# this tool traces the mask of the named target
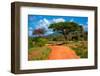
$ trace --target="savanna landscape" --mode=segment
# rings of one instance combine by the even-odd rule
[[[69,59],[73,59],[88,58],[88,18],[86,17],[81,17],[65,16],[57,16],[41,15],[28,15],[28,59],[29,61],[34,60],[46,60]]]

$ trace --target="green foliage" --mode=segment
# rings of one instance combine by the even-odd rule
[[[55,34],[50,35],[47,37],[48,41],[64,41],[65,40],[63,35],[59,33]]]
[[[53,29],[55,31],[60,33],[64,35],[65,40],[69,40],[68,39],[67,35],[72,32],[79,31],[77,32],[82,31],[80,32],[84,31],[83,27],[78,24],[74,22],[60,22],[56,23],[50,24],[49,28]]]
[[[74,22],[57,22],[59,23],[54,23],[49,26],[49,28],[51,28],[55,31],[63,31],[61,32],[65,31],[66,33],[72,31],[77,31],[82,30],[82,26],[81,26],[78,24]]]
[[[83,41],[84,42],[80,41],[82,42],[75,42],[71,43],[73,44],[71,47],[76,53],[79,57],[80,55],[80,58],[87,58],[88,56],[88,52],[87,48],[88,50],[87,46],[87,42]]]
[[[32,38],[30,36],[28,39],[28,49],[32,48],[33,47]]]
[[[87,40],[88,38],[88,32],[84,32],[84,40]]]
[[[49,41],[45,38],[39,37],[33,37],[35,38],[29,37],[28,40],[28,49],[32,48],[33,47],[40,47],[45,46],[45,44]]]
[[[48,41],[47,39],[38,37],[38,38],[35,39],[35,44],[36,46],[40,46],[40,47],[45,45]]]
[[[87,58],[88,56],[88,51],[86,51],[81,48],[73,48],[71,49],[75,50],[76,54],[79,56],[81,57],[79,58]]]

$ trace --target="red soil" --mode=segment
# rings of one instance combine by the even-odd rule
[[[79,59],[80,57],[76,55],[75,51],[74,51],[68,47],[64,46],[47,46],[52,49],[52,50],[48,58],[50,60],[63,59]]]

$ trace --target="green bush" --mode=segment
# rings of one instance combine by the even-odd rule
[[[76,54],[79,56],[81,57],[79,58],[87,58],[88,56],[88,51],[81,48],[73,48],[71,49],[75,50]]]
[[[38,37],[33,38],[29,37],[28,40],[28,49],[32,48],[33,47],[41,47],[45,45],[48,41],[48,40],[44,38]]]
[[[38,38],[36,39],[35,40],[35,45],[38,46],[42,47],[43,46],[48,42],[47,39],[43,38]]]
[[[80,56],[80,58],[88,58],[88,45],[87,47],[88,42],[86,41],[76,41],[78,42],[74,41],[73,42],[69,42],[70,48],[71,48],[75,51],[78,56]]]
[[[28,40],[28,47],[29,49],[33,47],[32,38],[29,37]]]

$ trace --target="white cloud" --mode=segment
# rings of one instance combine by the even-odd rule
[[[47,25],[51,23],[45,18],[43,19],[44,21]]]
[[[31,36],[32,36],[32,30],[29,30],[28,35]]]
[[[66,21],[62,18],[59,18],[51,20],[51,21],[45,18],[43,19],[41,19],[38,23],[36,29],[40,28],[44,28],[46,31],[45,35],[48,35],[53,33],[53,30],[52,30],[48,28],[50,24],[56,22],[56,23],[58,22],[62,22]],[[30,33],[31,33],[31,32],[30,31]]]
[[[75,21],[74,20],[73,17],[70,21],[71,22]]]
[[[82,26],[84,25],[82,24],[78,24]]]
[[[53,34],[53,31],[48,30],[45,34],[46,35]]]
[[[56,23],[60,22],[64,22],[66,21],[62,18],[56,18],[58,19],[53,19],[53,22],[57,22]]]
[[[33,28],[31,27],[29,27],[29,30],[33,30]]]
[[[29,30],[28,33],[29,36],[33,36],[32,35],[33,28],[31,27],[29,27],[28,30]]]
[[[36,29],[40,28],[44,28],[46,31],[45,35],[48,35],[53,33],[53,30],[52,30],[48,28],[49,26],[52,22],[52,21],[47,20],[49,19],[43,18],[45,19],[41,19],[38,23]],[[31,32],[30,31],[30,33],[31,33]]]
[[[44,29],[48,30],[48,25],[50,24],[49,20],[48,20],[45,18],[41,20],[38,22],[38,24],[36,28],[46,28]]]
[[[51,23],[56,22],[56,23],[59,22],[64,22],[66,21],[62,18],[59,18],[51,20],[51,21],[45,18],[43,19],[42,19],[39,21],[37,26],[36,29],[39,28],[44,28],[48,31],[49,30],[48,27]]]

